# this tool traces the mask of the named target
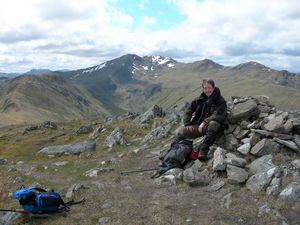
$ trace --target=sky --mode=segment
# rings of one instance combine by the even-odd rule
[[[169,57],[181,62],[192,62],[202,60],[207,58],[226,66],[233,66],[251,61],[255,61],[277,70],[287,70],[291,72],[300,72],[300,0],[25,0],[0,0],[0,73],[26,72],[32,69],[69,70],[81,69],[97,65],[126,54],[136,54],[140,56],[159,55]]]

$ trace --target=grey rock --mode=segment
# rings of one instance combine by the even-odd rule
[[[279,198],[283,200],[285,200],[296,201],[300,199],[300,183],[298,182],[290,182],[292,183],[288,184],[286,188],[284,188],[279,195]]]
[[[293,160],[291,163],[292,165],[298,169],[300,168],[300,161],[298,158],[297,160]]]
[[[260,206],[258,210],[258,216],[262,216],[267,214],[268,215],[272,218],[275,219],[283,220],[284,223],[286,219],[283,215],[282,217],[281,213],[278,210],[271,208],[266,204],[265,204],[261,206]]]
[[[87,141],[83,142],[80,142],[72,144],[67,145],[63,145],[53,146],[46,147],[37,152],[37,154],[59,155],[70,154],[74,155],[82,153],[90,152],[95,151],[96,147],[96,143],[94,142]]]
[[[221,180],[222,181],[218,181],[215,183],[210,187],[209,187],[208,191],[213,192],[217,191],[222,188],[225,184],[225,182]]]
[[[240,123],[241,128],[245,130],[250,128],[247,127],[251,124],[247,121],[245,119],[244,121],[243,119]]]
[[[224,171],[226,169],[225,156],[225,150],[219,147],[215,150],[213,160],[213,170],[216,171]]]
[[[241,130],[236,136],[237,140],[238,138],[239,140],[244,138],[248,136],[248,133],[249,135],[251,131],[247,129],[248,130]]]
[[[244,183],[248,178],[248,173],[242,168],[230,165],[227,165],[227,170],[226,168],[227,174],[227,179],[229,183],[233,184],[237,184]]]
[[[42,125],[42,127],[51,129],[55,129],[56,131],[57,127],[57,124],[55,122],[49,121],[45,121]]]
[[[174,175],[164,175],[160,176],[161,177],[155,179],[154,181],[157,185],[164,186],[175,186],[176,184],[176,179]]]
[[[21,177],[16,177],[14,181],[16,183],[23,183],[24,181],[25,180]]]
[[[93,132],[93,128],[90,126],[81,126],[76,132],[76,134],[87,134]]]
[[[279,192],[281,185],[281,178],[274,177],[271,182],[269,186],[267,187],[266,191],[267,195],[275,195]]]
[[[0,165],[3,165],[8,164],[8,160],[4,158],[0,158]]]
[[[153,106],[147,111],[139,117],[136,119],[139,120],[140,124],[144,124],[149,122],[152,119],[156,117],[164,117],[165,115],[165,114],[164,110],[160,107],[156,105]]]
[[[232,197],[233,193],[231,192],[227,194],[222,198],[221,205],[221,207],[224,208],[229,209],[232,203]]]
[[[271,115],[269,121],[264,125],[264,129],[268,130],[266,131],[281,133],[286,133],[284,127],[284,121],[286,117],[284,114],[281,114],[277,116],[273,115]]]
[[[238,157],[231,153],[227,153],[229,154],[226,154],[226,164],[229,165],[235,166],[243,168],[246,166],[247,162],[245,159],[241,158]]]
[[[272,153],[279,152],[279,146],[271,139],[267,139],[265,138],[260,141],[254,146],[252,148],[250,151],[250,153],[256,156],[261,156]]]
[[[298,147],[299,149],[300,147],[300,135],[296,134],[295,133],[293,140],[296,144]]]
[[[15,224],[16,220],[21,217],[21,213],[12,212],[9,212],[5,213],[6,214],[0,216],[0,225],[11,225]]]
[[[118,144],[123,145],[129,145],[129,141],[128,143],[127,141],[124,137],[119,127],[116,127],[112,132],[106,139],[104,143],[104,144],[110,148],[114,147],[112,146],[114,145],[118,143]]]
[[[194,171],[193,168],[187,168],[183,173],[183,181],[191,185],[192,186],[201,186],[208,185],[209,181],[209,172],[208,170],[198,171]]]
[[[110,218],[108,217],[102,217],[98,219],[97,225],[105,224],[108,223]]]
[[[250,164],[249,165],[249,175],[253,175],[257,173],[266,172],[271,169],[275,167],[277,167],[273,164],[272,159],[272,155],[265,155],[255,160]]]
[[[110,168],[106,167],[108,168],[95,168],[88,171],[84,173],[84,176],[91,177],[96,177],[101,173],[109,172],[113,170],[114,169]]]
[[[229,134],[228,136],[227,134],[225,148],[228,150],[232,150],[236,149],[239,145],[239,141],[231,134]]]
[[[250,143],[246,143],[242,145],[237,148],[237,151],[244,155],[247,155],[249,152],[251,148],[251,147]]]
[[[62,161],[58,162],[52,163],[52,165],[57,166],[64,166],[68,164],[70,162],[66,161]]]
[[[258,107],[261,113],[270,113],[271,109],[272,108],[266,105],[258,105]]]
[[[300,152],[300,148],[295,144],[296,143],[292,141],[288,141],[282,140],[278,138],[274,138],[275,141],[289,148],[290,149],[294,150],[292,151]]]
[[[261,95],[256,95],[252,97],[257,101],[259,105],[269,107],[271,107],[270,98],[269,96]]]
[[[257,105],[255,101],[251,99],[245,102],[240,103],[236,104],[230,112],[228,116],[230,123],[235,123],[239,121],[244,119],[245,120],[253,116],[258,116],[259,114],[259,110]]]
[[[159,140],[166,137],[168,134],[171,128],[172,127],[166,126],[168,127],[159,126],[155,128],[148,133],[141,142],[140,145],[143,145],[153,140]]]
[[[113,207],[113,206],[112,202],[108,202],[104,203],[101,207],[103,209],[109,209]]]
[[[84,186],[80,183],[75,183],[77,184],[73,184],[68,190],[65,196],[67,198],[73,198],[74,193],[80,189],[84,188]]]
[[[254,132],[253,131],[250,135],[249,141],[251,146],[253,146],[257,144],[261,139],[260,135]]]
[[[264,130],[256,129],[251,129],[251,131],[257,133],[266,137],[277,137],[284,140],[292,140],[294,137],[292,135],[279,133],[272,132]]]
[[[31,125],[33,126],[26,127],[23,133],[23,134],[30,131],[36,130],[40,128],[38,125]]]
[[[241,141],[241,143],[246,144],[246,143],[250,143],[250,138],[246,137],[248,138],[243,138]]]
[[[171,169],[164,173],[164,175],[173,175],[176,179],[177,180],[182,180],[183,178],[183,169],[179,168],[174,168],[172,169]]]
[[[263,190],[268,186],[271,181],[271,180],[275,173],[276,168],[272,168],[266,172],[263,172],[255,174],[248,179],[246,183],[246,187],[253,193],[257,193]]]

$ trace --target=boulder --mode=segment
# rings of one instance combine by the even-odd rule
[[[124,137],[119,127],[116,127],[112,132],[106,139],[104,143],[106,143],[104,144],[110,148],[114,147],[112,146],[114,145],[118,143],[118,144],[123,145],[129,145],[129,141],[128,143],[127,141]]]
[[[226,172],[227,170],[227,179],[229,183],[233,184],[237,184],[244,183],[248,178],[248,174],[245,169],[238,167],[230,165],[227,165]]]
[[[87,134],[93,132],[93,128],[90,126],[81,126],[76,132],[76,134]]]
[[[292,151],[300,152],[300,148],[296,145],[296,143],[292,141],[288,141],[282,140],[278,138],[274,138],[275,141],[289,148],[290,149],[294,150]]]
[[[288,184],[286,188],[284,188],[279,195],[279,198],[283,200],[287,200],[294,201],[300,200],[300,183],[298,182],[290,182],[292,183]]]
[[[229,154],[226,154],[226,164],[229,165],[235,166],[243,168],[246,166],[247,162],[245,159],[241,158],[238,157],[231,153],[227,153]]]
[[[253,175],[248,179],[246,183],[246,187],[252,192],[255,193],[257,193],[263,190],[268,186],[271,181],[271,180],[275,173],[276,168],[275,167],[270,169],[266,172],[257,173]]]
[[[84,142],[80,142],[72,144],[64,145],[52,146],[46,147],[38,151],[37,154],[58,155],[75,155],[79,154],[84,153],[95,151],[96,147],[96,143],[95,142],[85,141]]]
[[[274,153],[279,151],[279,146],[271,139],[267,139],[265,138],[261,140],[254,146],[253,146],[250,152],[252,154],[256,156],[262,156],[267,154]]]
[[[249,174],[252,175],[256,174],[257,173],[265,172],[275,167],[277,167],[273,164],[272,160],[273,156],[269,154],[261,157],[255,160],[248,166],[249,168]]]
[[[219,147],[215,150],[213,160],[213,170],[216,171],[224,171],[226,169],[225,156],[225,150]]]
[[[228,116],[228,119],[230,123],[236,123],[241,120],[245,120],[253,116],[258,116],[259,114],[259,110],[257,105],[255,101],[251,99],[237,104],[236,104],[230,112]]]

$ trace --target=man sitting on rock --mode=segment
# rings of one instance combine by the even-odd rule
[[[213,144],[216,139],[217,135],[222,129],[222,124],[226,121],[227,109],[226,102],[222,96],[219,88],[215,86],[215,82],[211,79],[203,80],[202,85],[202,89],[203,91],[200,96],[195,99],[190,103],[185,112],[183,118],[184,126],[178,129],[176,136],[182,139],[193,139],[206,135],[198,147],[191,152],[190,158],[193,160],[199,159],[204,161],[206,159],[209,148]]]

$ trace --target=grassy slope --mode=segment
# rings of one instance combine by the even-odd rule
[[[299,89],[279,85],[269,79],[260,79],[258,74],[247,74],[241,77],[239,74],[235,74],[228,70],[212,70],[205,73],[195,73],[195,71],[186,71],[184,67],[164,74],[155,81],[163,85],[162,91],[158,93],[149,101],[148,105],[156,103],[166,108],[170,107],[178,101],[189,101],[198,96],[201,92],[201,84],[203,79],[208,78],[214,79],[216,84],[221,90],[223,96],[229,101],[231,100],[231,96],[242,96],[265,95],[270,97],[270,101],[280,109],[289,110],[300,110],[300,93]]]
[[[143,224],[185,224],[187,219],[191,219],[193,224],[211,225],[228,224],[240,224],[241,220],[245,224],[277,224],[273,217],[264,216],[257,218],[257,209],[260,203],[266,203],[277,209],[288,218],[288,224],[295,224],[300,222],[295,213],[299,207],[278,201],[260,194],[253,195],[244,187],[227,184],[218,192],[208,192],[207,187],[191,187],[180,183],[175,186],[157,186],[150,178],[150,173],[121,176],[120,171],[142,168],[150,168],[157,167],[158,163],[157,152],[169,146],[170,138],[154,142],[146,149],[136,154],[130,152],[138,147],[139,140],[150,130],[141,129],[131,121],[116,121],[106,127],[106,131],[98,135],[96,152],[88,156],[66,156],[51,158],[44,156],[36,156],[35,152],[45,146],[77,142],[87,139],[89,135],[75,135],[75,131],[82,125],[92,125],[98,127],[94,121],[81,121],[77,120],[69,123],[60,123],[57,130],[38,130],[22,135],[24,126],[11,126],[0,129],[0,149],[1,156],[13,161],[13,165],[0,166],[0,208],[17,208],[19,203],[7,194],[23,185],[29,185],[33,183],[38,183],[45,187],[53,188],[64,195],[70,186],[79,182],[87,188],[76,191],[75,200],[85,198],[86,202],[81,205],[73,206],[69,212],[51,215],[43,218],[33,218],[24,216],[20,219],[18,224],[62,225],[67,224],[96,224],[98,219],[102,217],[109,217],[109,224],[121,225],[126,224],[138,225]],[[122,131],[126,130],[125,138],[132,142],[132,146],[115,146],[110,152],[103,144],[106,137],[118,125]],[[115,169],[111,172],[101,173],[97,178],[90,178],[83,176],[84,172],[97,167],[109,167]],[[233,193],[231,207],[227,209],[220,206],[223,196],[231,192]],[[68,161],[66,166],[54,166],[53,162]],[[214,176],[216,180],[224,179],[223,175],[215,173]],[[103,188],[98,189],[93,182],[99,182],[103,184]],[[23,177],[24,183],[15,182],[16,177]],[[111,208],[104,208],[105,203],[112,204]],[[16,164],[20,160],[24,162]]]
[[[74,85],[61,77],[48,75],[43,77],[31,76],[23,76],[13,80],[7,88],[5,93],[0,100],[1,111],[0,118],[7,123],[13,124],[17,124],[21,122],[40,122],[46,120],[56,120],[54,121],[68,120],[76,118],[107,115],[108,113],[101,104],[83,89]]]

